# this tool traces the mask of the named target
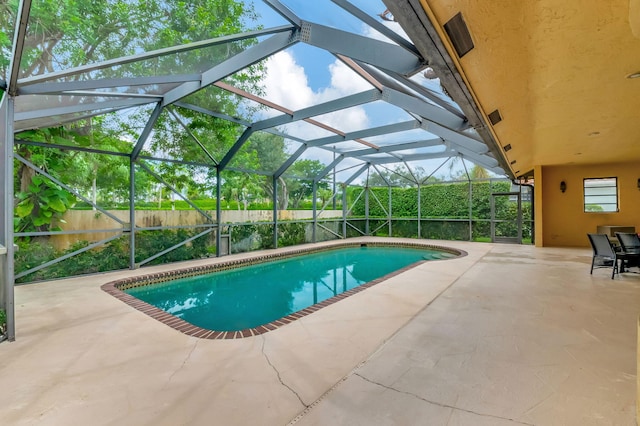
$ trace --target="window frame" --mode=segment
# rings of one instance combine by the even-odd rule
[[[610,177],[587,178],[583,178],[583,213],[615,213],[619,212],[619,199],[618,178],[614,176],[608,176]],[[592,197],[611,197],[615,195],[615,210],[596,210],[588,209],[589,207],[598,206],[602,207],[614,205],[612,202],[594,202],[588,198]],[[613,179],[613,185],[593,186],[587,186],[588,181],[608,181]],[[587,194],[588,191],[594,188],[605,189],[613,189],[613,193],[597,194]]]

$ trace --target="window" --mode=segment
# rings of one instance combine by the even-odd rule
[[[617,182],[617,178],[612,177],[610,178],[592,178],[584,179],[584,212],[618,212]]]

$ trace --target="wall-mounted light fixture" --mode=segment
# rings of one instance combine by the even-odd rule
[[[640,178],[638,178],[637,182],[637,186],[640,191]]]
[[[566,190],[567,186],[565,181],[561,181],[560,184],[560,189],[563,194]],[[640,178],[639,181],[640,183]]]

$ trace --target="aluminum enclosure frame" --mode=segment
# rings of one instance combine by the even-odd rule
[[[220,200],[221,172],[235,169],[229,165],[252,134],[261,131],[277,134],[301,144],[276,170],[265,174],[273,179],[273,246],[278,246],[278,180],[310,148],[332,152],[335,158],[319,175],[307,177],[313,184],[313,207],[314,241],[318,218],[315,196],[318,183],[345,162],[356,161],[355,171],[341,183],[347,186],[373,167],[394,163],[403,164],[413,174],[407,162],[425,159],[462,157],[499,175],[510,175],[511,171],[493,141],[489,139],[470,103],[454,93],[462,111],[411,79],[427,67],[445,60],[435,58],[442,53],[436,44],[427,46],[431,54],[424,55],[425,46],[416,44],[391,31],[377,19],[346,0],[333,0],[334,4],[387,37],[387,42],[302,19],[280,1],[265,0],[288,24],[131,55],[33,77],[19,78],[19,65],[22,57],[32,2],[21,0],[18,9],[8,81],[0,105],[0,163],[4,170],[2,188],[3,210],[0,219],[0,244],[7,250],[1,257],[0,308],[7,312],[8,340],[15,340],[14,292],[14,232],[13,228],[14,188],[13,165],[15,144],[36,142],[14,140],[14,135],[24,130],[67,123],[142,105],[153,107],[144,129],[129,153],[111,153],[83,148],[97,155],[116,155],[129,157],[129,223],[118,221],[130,238],[129,268],[134,269],[198,237],[216,232],[216,256],[221,256],[221,210],[218,202],[215,219],[191,204],[206,218],[205,229],[196,236],[137,263],[135,259],[136,233],[144,229],[136,225],[135,192],[136,167],[155,175],[143,162],[152,158],[142,154],[158,119],[165,110],[172,114],[201,151],[203,157],[212,161],[216,176],[216,197]],[[371,85],[372,89],[301,109],[292,110],[229,85],[222,80],[233,74],[297,44],[312,46],[330,53]],[[62,81],[67,78],[123,65],[247,39],[258,40],[255,45],[199,73]],[[186,108],[242,125],[246,130],[218,162],[179,119],[173,108]],[[212,86],[280,111],[281,115],[250,122],[202,106],[185,103],[185,97]],[[319,119],[321,115],[375,102],[380,102],[405,112],[413,119],[400,123],[380,125],[356,131],[344,131],[331,126]],[[332,134],[322,138],[302,139],[281,130],[278,126],[302,121]],[[417,140],[380,146],[365,139],[416,130],[422,130],[425,136]],[[163,93],[131,93],[119,89],[146,85],[173,86]],[[437,66],[441,79],[447,83],[455,80],[454,72]],[[335,150],[331,145],[349,141],[356,142],[358,149]],[[343,190],[343,238],[348,227],[346,194]],[[185,164],[204,165],[192,158],[167,159]],[[32,101],[39,98],[58,99],[58,104],[41,104]],[[396,4],[385,0],[392,12],[409,6]],[[180,191],[155,176],[180,197]],[[440,152],[419,152],[434,147],[443,148]],[[112,240],[108,238],[90,246],[95,247]]]

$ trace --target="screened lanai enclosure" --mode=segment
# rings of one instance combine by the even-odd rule
[[[0,223],[2,271],[0,310],[5,317],[2,339],[15,339],[14,284],[129,268],[364,235],[511,242],[532,241],[532,189],[504,159],[447,53],[437,39],[411,41],[411,31],[395,20],[392,9],[404,3],[378,0],[275,0],[255,1],[203,0],[190,2],[142,0],[99,0],[84,2],[39,0],[2,3],[0,118],[3,210]]]

